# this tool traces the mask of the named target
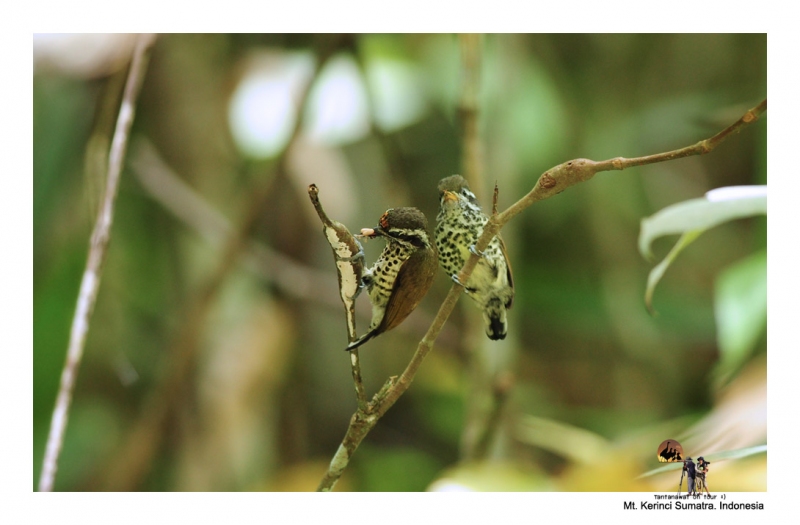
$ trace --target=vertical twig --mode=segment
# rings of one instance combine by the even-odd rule
[[[72,324],[66,360],[62,372],[59,389],[52,417],[39,484],[39,491],[52,491],[67,422],[71,398],[87,335],[91,316],[98,292],[112,224],[116,197],[130,130],[134,118],[136,102],[148,60],[148,53],[155,40],[155,35],[140,35],[134,50],[110,150],[106,186],[104,196],[91,237],[86,267],[83,275]]]
[[[352,343],[357,339],[355,320],[355,299],[360,290],[364,266],[364,252],[360,244],[350,233],[344,225],[336,221],[332,221],[325,212],[319,200],[319,191],[316,185],[311,184],[308,189],[310,199],[323,225],[323,231],[332,249],[337,270],[340,294],[341,299],[345,308],[348,341]],[[352,371],[359,411],[366,411],[367,403],[366,394],[361,375],[358,348],[349,351]]]
[[[492,215],[497,215],[497,210],[499,191],[497,182],[495,182],[495,184],[493,194]]]
[[[462,128],[462,156],[461,163],[463,175],[468,182],[472,190],[480,200],[483,191],[482,166],[482,151],[478,124],[479,118],[479,98],[481,74],[482,34],[461,34],[459,38],[459,46],[461,54],[461,95],[458,109]]]

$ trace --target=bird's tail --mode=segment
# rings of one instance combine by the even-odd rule
[[[505,338],[507,334],[507,319],[506,308],[500,298],[494,297],[489,299],[484,309],[484,319],[486,327],[486,335],[492,340],[500,340]]]
[[[363,335],[348,345],[345,350],[347,351],[351,351],[357,348],[365,343],[377,335],[377,330],[373,329]]]

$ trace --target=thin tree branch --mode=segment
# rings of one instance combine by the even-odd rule
[[[313,183],[308,189],[309,196],[323,224],[323,231],[331,247],[336,265],[341,299],[345,309],[348,338],[350,344],[357,339],[355,320],[355,299],[361,289],[364,266],[364,252],[362,247],[344,225],[329,218],[322,207],[318,196],[319,190]],[[358,348],[350,351],[351,366],[359,411],[365,410],[367,406],[366,394],[361,375]]]
[[[483,36],[479,34],[462,34],[458,36],[461,57],[461,93],[458,110],[459,114],[462,134],[462,153],[461,162],[463,175],[473,191],[479,199],[483,192],[483,167],[482,144],[479,134],[479,98],[481,74],[482,42]]]
[[[478,249],[484,249],[492,237],[487,237],[487,230],[493,235],[512,218],[533,203],[553,196],[576,184],[591,179],[595,174],[603,171],[622,170],[631,167],[644,165],[697,155],[708,154],[726,139],[748,125],[754,122],[766,111],[767,103],[766,99],[757,106],[747,111],[739,120],[712,137],[687,147],[663,153],[633,158],[618,157],[603,161],[593,161],[589,159],[575,159],[556,166],[543,174],[529,193],[498,216],[492,218],[479,243],[485,239],[485,243],[479,244]],[[477,257],[471,256],[466,265],[473,267],[477,262]]]
[[[766,109],[766,99],[761,104],[750,110],[738,121],[714,136],[689,147],[664,153],[631,159],[617,158],[599,162],[588,159],[575,159],[556,166],[542,174],[531,191],[503,212],[491,216],[476,244],[476,252],[482,252],[505,224],[533,203],[549,198],[572,186],[589,180],[598,172],[624,169],[628,167],[666,161],[693,155],[705,154],[711,151],[728,137],[758,119]],[[463,291],[463,286],[454,284],[449,291],[427,333],[418,344],[416,352],[399,379],[391,377],[368,405],[366,411],[357,410],[353,416],[345,436],[317,490],[330,491],[347,466],[359,444],[380,419],[409,387],[423,360],[431,350],[435,341]],[[472,253],[458,276],[459,282],[467,282],[480,258]]]
[[[757,106],[749,110],[736,122],[710,138],[699,142],[691,146],[664,153],[630,159],[619,157],[598,163],[596,171],[621,170],[631,167],[644,165],[676,159],[690,156],[710,153],[721,143],[732,135],[737,133],[744,127],[755,121],[766,111],[767,105],[766,99]]]
[[[497,182],[495,182],[493,193],[492,214],[493,215],[497,215],[497,208],[498,204],[499,190]]]
[[[62,372],[59,389],[51,422],[39,484],[39,491],[52,491],[65,432],[72,395],[89,328],[90,321],[98,292],[112,227],[115,203],[130,130],[134,119],[136,102],[147,66],[150,50],[155,41],[155,34],[139,35],[133,54],[109,155],[107,178],[104,196],[91,237],[86,267],[83,275],[72,324],[66,360]]]

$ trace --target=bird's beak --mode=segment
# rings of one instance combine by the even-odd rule
[[[458,195],[453,192],[446,190],[443,191],[443,196],[444,202],[451,202],[449,201],[457,202],[458,200]]]
[[[388,236],[386,229],[385,229],[379,224],[373,227],[374,233],[373,237],[374,236]]]

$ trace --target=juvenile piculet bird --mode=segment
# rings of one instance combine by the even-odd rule
[[[440,206],[434,235],[439,254],[439,263],[442,268],[454,281],[458,282],[457,275],[463,267],[471,252],[475,253],[475,245],[489,218],[483,213],[465,179],[458,174],[442,179],[439,183]],[[463,284],[467,293],[482,309],[488,337],[493,340],[505,339],[507,332],[507,310],[512,306],[514,294],[512,272],[503,241],[499,235],[492,239],[483,254],[478,254],[481,258],[467,282]]]
[[[383,214],[376,228],[361,230],[366,237],[384,236],[387,244],[380,256],[371,268],[365,270],[362,281],[368,292],[373,308],[371,324],[367,332],[355,341],[348,345],[347,350],[353,350],[376,336],[397,326],[414,310],[431,287],[437,266],[437,254],[435,246],[429,238],[427,221],[423,213],[413,207],[391,208]]]

